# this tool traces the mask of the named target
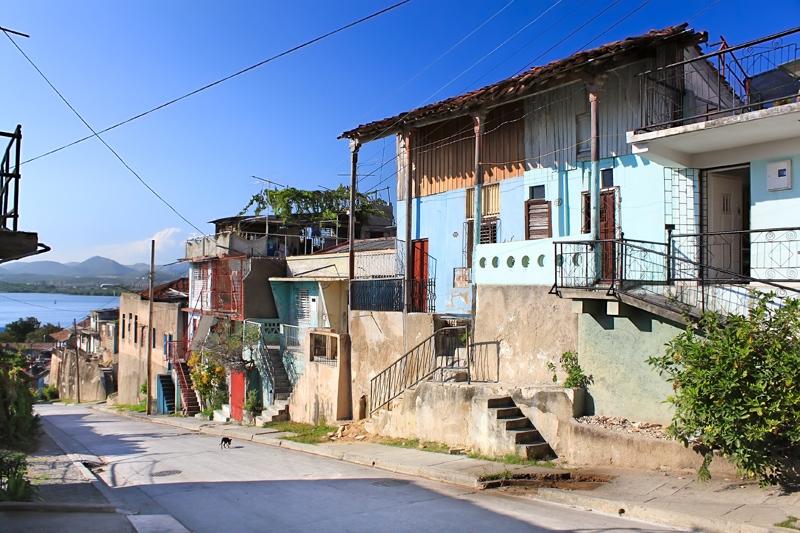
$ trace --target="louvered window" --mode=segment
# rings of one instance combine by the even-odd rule
[[[302,289],[298,291],[297,298],[297,303],[296,310],[298,323],[307,323],[310,318],[310,301],[308,289]]]
[[[526,201],[526,239],[530,240],[539,239],[543,239],[552,237],[551,217],[551,203],[545,200],[535,199]]]
[[[581,232],[585,234],[591,232],[591,207],[590,196],[588,191],[584,191],[581,198],[582,202],[581,219]]]

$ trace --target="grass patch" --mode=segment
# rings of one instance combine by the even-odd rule
[[[794,516],[790,516],[785,520],[775,524],[776,527],[780,527],[800,530],[800,518]]]
[[[502,471],[493,473],[485,474],[479,476],[478,480],[482,482],[489,481],[507,480],[512,479],[512,473],[507,469]]]
[[[468,457],[475,459],[492,461],[515,465],[530,466],[534,466],[548,468],[556,468],[557,466],[553,461],[545,460],[532,460],[521,457],[515,454],[508,454],[501,456],[487,456],[475,453],[469,453]]]
[[[289,421],[278,421],[264,423],[262,427],[275,429],[281,432],[293,433],[285,439],[297,442],[309,444],[317,444],[328,440],[328,434],[336,431],[336,427],[330,426],[323,423],[315,425]]]
[[[130,411],[142,413],[146,411],[145,403],[144,401],[137,404],[115,404],[113,407],[119,411]]]
[[[418,439],[402,439],[385,437],[377,441],[381,444],[398,447],[405,448],[448,454],[450,449],[448,445],[436,442],[428,441],[421,441]]]

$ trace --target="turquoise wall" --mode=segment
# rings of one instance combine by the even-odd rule
[[[794,227],[800,225],[800,173],[800,152],[781,157],[777,157],[766,160],[759,160],[751,161],[750,173],[751,217],[750,224],[752,229],[765,228]],[[767,164],[776,161],[780,161],[790,159],[792,163],[792,189],[777,191],[767,191]]]

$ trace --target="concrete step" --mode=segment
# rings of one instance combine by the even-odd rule
[[[228,422],[230,419],[230,417],[224,413],[225,412],[221,409],[217,410],[214,410],[213,415],[213,421],[218,422]]]
[[[534,427],[530,420],[526,417],[518,417],[520,418],[502,419],[500,420],[505,423],[505,430],[522,429],[534,429]]]
[[[515,444],[534,444],[539,442],[543,442],[541,435],[537,430],[533,429],[516,429],[507,431]]]
[[[488,408],[497,408],[516,407],[515,403],[511,397],[504,397],[492,398],[488,399],[487,404]]]
[[[523,416],[521,410],[517,407],[500,407],[496,408],[490,408],[495,412],[495,416],[497,420],[507,419],[518,418]]]
[[[542,441],[542,442],[530,444],[521,444],[516,446],[518,455],[530,460],[536,460],[551,457],[554,455],[550,447],[546,442]]]
[[[220,410],[225,417],[230,418],[231,414],[231,408],[229,404],[222,404],[221,408]]]
[[[276,401],[281,400],[288,400],[291,395],[291,391],[288,391],[284,392],[275,392],[274,395]]]

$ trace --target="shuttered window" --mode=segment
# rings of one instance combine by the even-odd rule
[[[551,216],[551,202],[544,200],[535,199],[526,201],[526,239],[531,240],[548,238],[552,237]]]
[[[481,211],[482,217],[493,216],[498,216],[500,213],[500,203],[499,184],[483,185],[481,191]],[[468,188],[466,192],[465,218],[470,219],[474,218],[474,188]]]
[[[310,318],[310,302],[308,289],[302,289],[298,291],[296,311],[298,323],[303,324],[308,322]]]
[[[590,196],[588,191],[584,191],[581,198],[582,202],[581,217],[581,232],[585,234],[591,232],[591,207]]]

